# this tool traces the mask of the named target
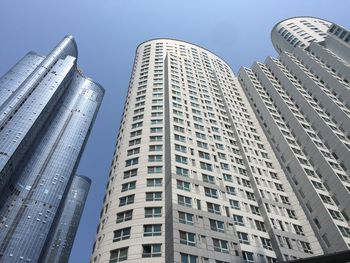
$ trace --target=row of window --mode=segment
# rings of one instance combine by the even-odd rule
[[[144,231],[144,237],[153,236],[160,236],[161,234],[162,225],[160,224],[149,224],[147,225],[143,225]],[[127,227],[127,228],[120,229],[115,231],[114,232],[113,242],[117,242],[123,240],[129,239],[131,234],[131,227]]]
[[[142,257],[144,258],[157,257],[161,257],[161,245],[163,244],[146,244],[142,245]],[[115,263],[124,261],[128,260],[128,247],[124,247],[126,248],[122,248],[110,251],[110,256],[109,263]]]
[[[144,214],[145,218],[157,217],[161,217],[162,215],[162,207],[145,207],[144,210]],[[133,210],[129,210],[125,211],[117,213],[116,223],[119,223],[127,221],[132,220]]]

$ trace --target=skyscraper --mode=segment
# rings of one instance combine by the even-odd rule
[[[239,82],[228,65],[220,58],[208,50],[186,42],[169,39],[155,39],[140,44],[136,51],[135,60],[106,191],[91,262],[155,262],[208,263],[239,262],[273,262],[284,259],[302,258],[325,253],[319,242],[318,236],[289,180],[289,175],[285,173],[267,139]]]
[[[312,42],[320,42],[324,41],[324,40],[331,23],[322,19],[311,17],[293,17],[295,18],[290,18],[277,23],[271,32],[271,37],[272,43],[277,52],[280,53],[284,51],[290,52],[296,47],[306,48]]]
[[[72,36],[67,36],[60,42],[48,56],[44,57],[33,52],[29,53],[22,59],[7,73],[0,80],[0,184],[0,214],[1,218],[0,229],[0,262],[39,262],[49,240],[64,205],[67,194],[69,199],[69,191],[76,170],[85,144],[95,118],[104,93],[102,87],[90,79],[85,77],[77,67],[77,46]]]
[[[329,23],[318,19],[305,17],[287,19],[281,23],[290,26],[288,30],[277,24],[273,30],[279,29],[280,37],[271,37],[275,47],[283,47],[279,44],[289,37],[287,31],[299,32],[301,23],[315,31],[322,31],[323,25],[328,24],[327,34],[322,33],[323,39],[312,39],[307,45],[279,50],[280,54],[278,58],[268,57],[264,63],[255,62],[251,68],[242,68],[239,73],[239,80],[287,176],[312,226],[325,253],[341,251],[349,249],[350,239],[350,180],[349,176],[350,166],[350,64],[350,32],[339,25]],[[312,22],[318,20],[317,24]]]
[[[45,256],[42,260],[42,262],[59,263],[68,262],[68,261],[80,220],[84,207],[91,183],[91,180],[87,177],[76,175],[74,177],[68,193],[60,213],[59,218],[57,221],[55,229],[50,236],[50,244],[46,246]]]

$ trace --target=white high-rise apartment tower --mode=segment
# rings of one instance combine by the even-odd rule
[[[240,84],[230,68],[222,59],[205,49],[186,42],[169,39],[155,39],[143,43],[137,48],[134,66],[106,191],[91,262],[95,263],[118,262],[216,263],[241,262],[274,262],[278,260],[308,257],[324,253],[314,229],[311,225],[288,177],[279,163]]]
[[[276,49],[280,54],[278,58],[268,57],[264,63],[255,62],[251,69],[242,68],[239,73],[239,80],[256,113],[283,168],[297,195],[325,253],[337,252],[349,249],[350,243],[350,100],[350,32],[342,27],[319,19],[307,17],[300,17],[286,20],[275,26],[272,35],[272,40]],[[308,44],[294,46],[290,40],[291,35],[299,34],[303,27],[307,27],[311,30],[320,33],[323,38],[316,37],[310,38]],[[327,34],[322,33],[324,25],[328,25]],[[282,51],[277,47],[285,47]]]

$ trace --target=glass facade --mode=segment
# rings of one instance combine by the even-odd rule
[[[41,262],[59,263],[68,262],[68,261],[80,220],[91,183],[90,179],[83,176],[75,175],[70,186],[62,208],[59,217],[56,222],[56,226],[50,235],[51,240],[46,247],[45,255]]]
[[[51,234],[56,223],[81,156],[85,144],[95,118],[104,93],[103,87],[85,77],[77,67],[77,48],[74,40],[71,36],[67,36],[60,42],[48,56],[44,57],[30,52],[0,79],[0,139],[0,214],[1,218],[0,227],[0,262],[17,262],[21,259],[25,262],[38,262],[40,257],[46,249],[49,234]]]

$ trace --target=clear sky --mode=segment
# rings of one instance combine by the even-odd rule
[[[316,16],[339,24],[350,29],[350,0],[192,0],[62,0],[58,1],[38,0],[25,1],[15,0],[1,0],[0,8],[0,75],[4,74],[8,69],[30,50],[46,55],[66,34],[72,34],[76,39],[79,51],[78,63],[86,75],[94,79],[104,86],[106,94],[77,172],[92,178],[92,185],[69,262],[74,263],[88,262],[95,237],[102,201],[109,171],[133,62],[135,49],[139,43],[151,38],[164,37],[180,39],[200,45],[210,50],[225,60],[236,73],[241,66],[250,66],[255,60],[264,61],[268,55],[276,56],[270,40],[270,32],[275,23],[292,16]]]

